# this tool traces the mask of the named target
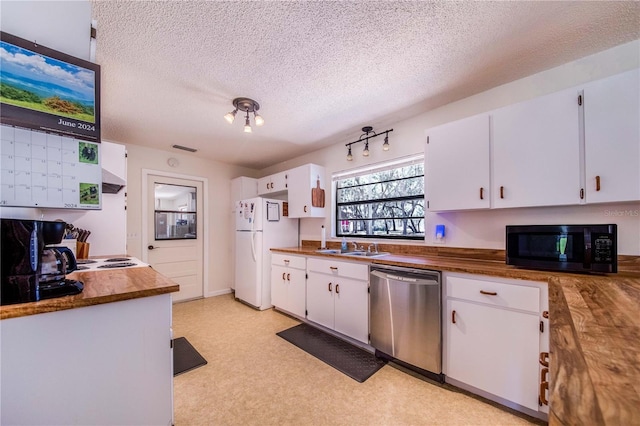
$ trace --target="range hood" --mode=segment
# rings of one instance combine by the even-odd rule
[[[126,181],[118,176],[103,168],[102,169],[102,194],[116,194],[126,185]]]

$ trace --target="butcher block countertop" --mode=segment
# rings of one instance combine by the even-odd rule
[[[272,249],[273,252],[328,257],[343,261],[358,261],[381,265],[398,266],[547,282],[549,286],[550,360],[550,384],[549,395],[550,405],[549,424],[554,425],[566,424],[615,425],[640,425],[640,271],[638,267],[640,258],[632,256],[621,256],[619,263],[620,272],[616,274],[594,275],[546,272],[515,268],[504,263],[504,252],[495,250],[453,249],[423,248],[426,254],[401,246],[383,246],[379,250],[395,253],[384,257],[366,258],[316,253],[317,242],[303,242],[303,246],[296,248]]]
[[[6,319],[89,306],[132,299],[152,296],[179,291],[179,285],[149,267],[113,269],[97,271],[78,271],[67,274],[67,278],[81,281],[84,285],[84,289],[80,294],[43,300],[36,302],[0,306],[0,319]]]

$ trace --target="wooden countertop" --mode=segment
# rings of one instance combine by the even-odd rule
[[[84,289],[80,294],[43,300],[36,302],[0,306],[0,319],[6,319],[89,306],[132,299],[152,296],[179,291],[179,285],[168,278],[158,273],[150,267],[138,267],[134,268],[113,269],[101,271],[78,271],[67,274],[67,278],[81,281],[84,285]]]
[[[640,278],[622,277],[585,277],[554,277],[549,279],[550,319],[550,406],[552,413],[549,424],[640,425]]]
[[[640,271],[624,271],[617,274],[594,275],[548,272],[516,268],[501,261],[473,258],[409,254],[403,255],[391,255],[375,258],[347,257],[339,255],[316,253],[314,248],[304,247],[298,248],[271,249],[275,252],[312,256],[330,257],[347,261],[465,273],[547,282],[549,287],[550,360],[549,424],[640,425]],[[637,265],[637,259],[631,259],[630,264]]]

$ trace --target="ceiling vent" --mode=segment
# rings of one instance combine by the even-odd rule
[[[197,152],[197,149],[192,148],[179,145],[172,145],[172,147],[178,149],[190,152]]]

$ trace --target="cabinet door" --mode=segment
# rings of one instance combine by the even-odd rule
[[[306,287],[305,270],[290,269],[287,273],[288,291],[288,302],[289,312],[304,318],[305,317],[306,301]]]
[[[267,176],[257,180],[258,194],[261,195],[267,194],[271,192],[272,192],[271,185],[271,176]]]
[[[612,77],[590,83],[584,86],[584,98],[586,199],[588,203],[631,201],[640,201],[640,70],[636,69]]]
[[[334,330],[334,294],[336,278],[332,276],[310,272],[308,275],[307,286],[307,319]]]
[[[288,183],[289,189],[288,193],[289,211],[289,216],[294,218],[307,217],[325,217],[325,201],[326,197],[325,182],[325,172],[323,167],[313,164],[307,164],[288,171]]]
[[[257,179],[242,176],[231,180],[231,199],[233,203],[243,200],[256,197],[258,194],[257,190],[258,186]]]
[[[454,300],[447,300],[447,376],[500,397],[537,411],[538,407],[538,379],[539,331],[538,315],[528,314]],[[455,323],[452,322],[452,311],[455,311]]]
[[[493,181],[493,207],[514,207],[580,204],[580,155],[578,89],[569,89],[499,109],[491,114],[493,137],[493,155],[492,159]]]
[[[286,267],[275,265],[271,265],[271,303],[277,307],[288,311],[287,299],[288,283],[286,279],[287,269]]]
[[[288,188],[288,172],[281,172],[275,174],[271,176],[271,192],[277,192],[286,191]]]
[[[335,330],[364,343],[368,343],[368,282],[343,278],[339,278],[336,282],[334,299],[335,301]]]
[[[428,203],[429,210],[434,211],[475,209],[490,208],[490,175],[489,114],[482,114],[430,129],[425,132],[428,138],[425,153],[425,167]]]

